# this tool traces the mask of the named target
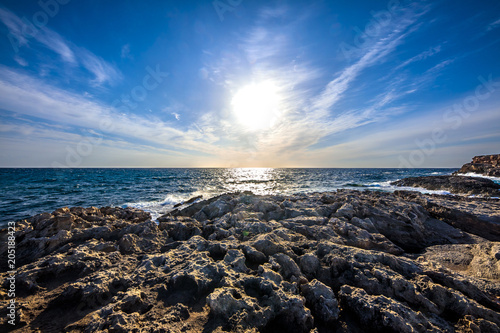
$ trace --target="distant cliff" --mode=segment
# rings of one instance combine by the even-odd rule
[[[478,156],[474,157],[471,163],[464,164],[461,169],[454,173],[454,175],[458,174],[469,173],[475,173],[489,176],[500,177],[500,154],[495,154],[493,155],[488,155]]]

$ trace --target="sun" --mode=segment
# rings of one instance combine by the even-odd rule
[[[234,114],[238,122],[247,129],[253,131],[267,129],[274,125],[280,113],[280,96],[276,86],[271,80],[258,83],[253,83],[242,88],[233,96],[231,103]]]

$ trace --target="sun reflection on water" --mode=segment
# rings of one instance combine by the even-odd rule
[[[229,192],[237,192],[250,191],[256,194],[263,195],[279,193],[279,172],[277,169],[269,168],[236,168],[232,169],[227,169],[224,177],[225,182],[224,187]]]

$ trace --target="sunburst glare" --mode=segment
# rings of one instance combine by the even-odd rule
[[[234,114],[238,122],[244,127],[249,130],[261,130],[270,128],[275,124],[281,112],[280,107],[280,102],[281,98],[279,93],[279,89],[273,81],[265,81],[263,82],[250,84],[240,89],[233,97],[231,103]]]

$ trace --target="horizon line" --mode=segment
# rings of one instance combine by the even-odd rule
[[[0,169],[59,169],[63,170],[68,169],[460,169],[460,167],[416,167],[412,168],[390,167],[178,167],[136,166],[91,166],[69,167],[61,167],[39,166],[0,166]]]

